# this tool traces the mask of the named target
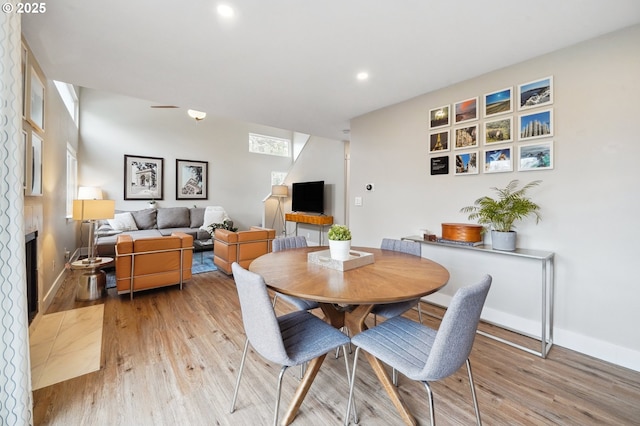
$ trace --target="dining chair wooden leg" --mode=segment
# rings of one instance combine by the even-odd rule
[[[243,352],[240,366],[234,392],[231,405],[230,413],[233,413],[235,410],[235,406],[239,388],[240,383],[242,375],[247,354],[248,350],[249,342],[248,337],[245,341],[244,349]]]

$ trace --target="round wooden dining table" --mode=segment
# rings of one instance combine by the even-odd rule
[[[404,301],[419,298],[437,291],[446,285],[449,279],[449,272],[441,265],[428,259],[395,251],[364,247],[352,247],[354,253],[363,252],[373,254],[373,263],[344,271],[337,270],[307,260],[308,254],[315,251],[327,250],[327,247],[308,247],[269,253],[254,260],[248,268],[263,277],[267,286],[276,292],[318,302],[328,322],[337,328],[347,327],[352,336],[366,329],[365,321],[374,305]],[[416,425],[416,421],[400,397],[382,363],[365,351],[366,356],[379,380],[406,424]],[[281,424],[287,425],[292,422],[325,357],[321,356],[310,363]]]

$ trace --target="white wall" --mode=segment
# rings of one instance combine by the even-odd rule
[[[102,187],[106,197],[116,200],[116,209],[131,210],[146,208],[146,201],[124,200],[123,187],[123,172],[124,154],[164,158],[164,199],[157,202],[159,207],[222,205],[238,227],[245,228],[262,224],[263,205],[262,201],[271,191],[271,171],[287,171],[292,163],[290,158],[248,153],[248,133],[252,132],[287,138],[293,137],[290,131],[209,116],[204,120],[197,122],[187,116],[186,109],[150,109],[151,102],[100,91],[83,88],[81,94],[81,143],[79,155],[80,183],[84,185]],[[208,200],[176,200],[175,159],[208,161],[209,177]]]
[[[96,90],[83,88],[81,92],[81,115],[79,159],[79,181],[81,185],[102,187],[105,197],[116,200],[116,209],[131,210],[146,208],[146,201],[124,200],[123,177],[124,154],[164,158],[164,199],[157,202],[159,207],[222,205],[240,229],[262,224],[265,207],[263,201],[271,192],[271,171],[289,172],[293,166],[290,158],[248,153],[248,133],[252,132],[290,139],[295,135],[292,131],[211,116],[197,123],[187,116],[185,108],[165,109],[150,108],[151,102]],[[342,142],[311,137],[297,161],[307,165],[295,167],[294,178],[287,178],[287,182],[323,179],[330,185],[341,182],[344,176],[341,162]],[[208,161],[209,173],[209,187],[208,200],[176,200],[175,159]],[[334,209],[344,212],[343,186],[332,190],[327,201],[327,214],[334,214]],[[274,223],[271,214],[275,209],[275,198],[266,202],[266,227]],[[285,200],[285,211],[289,211],[290,199]],[[281,226],[281,222],[276,221],[275,227]]]
[[[350,204],[356,196],[363,196],[363,207],[350,206],[350,223],[356,245],[378,245],[382,237],[400,237],[415,234],[422,227],[440,234],[441,222],[469,222],[458,210],[489,192],[492,186],[503,186],[512,179],[544,181],[530,193],[542,208],[543,220],[537,227],[531,219],[518,225],[519,247],[554,251],[556,255],[555,326],[556,343],[640,371],[640,338],[636,329],[640,321],[640,284],[634,270],[640,236],[637,214],[640,203],[638,185],[640,174],[635,163],[640,156],[637,121],[640,111],[640,54],[640,25],[630,28],[510,67],[355,118],[351,123],[351,163]],[[511,86],[515,92],[517,85],[550,75],[554,76],[554,148],[555,166],[554,170],[454,176],[451,160],[449,176],[429,176],[428,113],[430,109]],[[443,249],[438,251],[424,249],[422,255],[435,257],[452,271],[452,280],[443,293],[450,295],[460,286],[489,269],[502,268],[488,298],[489,310],[517,316],[524,323],[536,321],[539,284],[535,268],[518,263],[497,261],[503,256],[461,257],[460,250]],[[365,192],[364,185],[375,182],[375,192]],[[517,141],[511,144],[517,153]],[[517,124],[517,111],[512,114]],[[456,152],[448,152],[452,160]]]
[[[295,182],[314,181],[323,180],[325,184],[325,215],[333,215],[334,223],[345,223],[345,180],[344,157],[344,142],[317,137],[311,137],[300,153],[295,163],[292,167],[285,181],[291,194],[291,184]],[[320,232],[322,232],[322,241],[324,245],[328,244],[326,234],[330,227],[326,226],[321,229],[315,225],[298,224],[298,234],[307,237],[309,245],[316,245],[320,243]],[[295,223],[288,222],[287,227],[287,235],[295,235]],[[291,212],[291,197],[285,204],[285,212]]]

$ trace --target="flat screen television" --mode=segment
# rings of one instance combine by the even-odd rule
[[[292,211],[299,212],[324,214],[324,181],[314,181],[312,182],[300,182],[292,184]]]

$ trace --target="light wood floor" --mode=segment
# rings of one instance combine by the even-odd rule
[[[96,302],[74,302],[74,278],[69,277],[57,295],[48,313],[104,302],[103,354],[99,371],[34,391],[34,425],[270,425],[274,399],[274,387],[279,369],[252,352],[248,358],[235,414],[229,414],[229,406],[244,341],[238,302],[233,280],[218,271],[194,276],[182,291],[175,287],[137,294],[133,301],[110,290],[108,297]],[[481,413],[485,425],[640,425],[640,373],[619,367],[555,346],[545,360],[478,335],[471,356]],[[342,424],[348,393],[343,361],[327,357],[293,425]],[[432,386],[436,400],[436,418],[439,425],[474,425],[474,415],[464,368],[453,376]],[[356,392],[361,425],[401,425],[401,420],[363,357],[359,365]],[[428,407],[423,386],[400,377],[400,393],[421,425],[429,424]],[[298,369],[289,369],[283,382],[281,417],[298,383]],[[287,305],[278,303],[278,314],[287,312]],[[437,327],[437,320],[427,319],[428,324]],[[411,312],[409,316],[417,319],[417,313]]]

